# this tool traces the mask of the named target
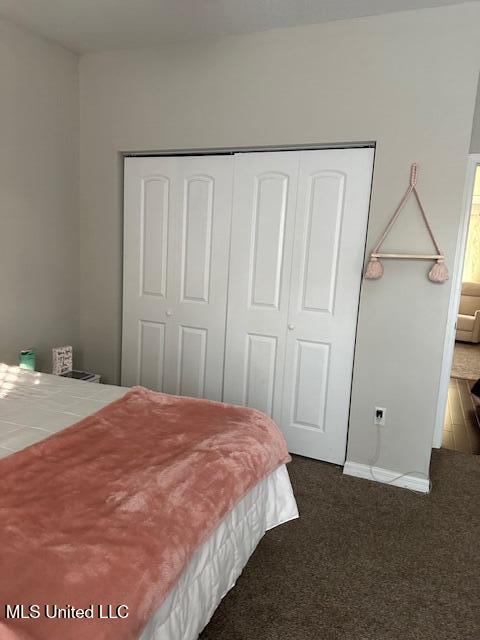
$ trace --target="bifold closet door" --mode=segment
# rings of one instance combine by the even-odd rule
[[[300,154],[296,216],[286,343],[285,375],[283,388],[281,424],[291,452],[343,465],[345,459],[358,307],[364,255],[373,164],[373,149],[339,149],[319,151],[305,151]]]
[[[332,150],[242,154],[235,157],[235,169],[225,367],[224,400],[257,408],[272,416],[285,433],[290,451],[314,458],[344,464],[356,325],[366,232],[373,161],[373,149]]]
[[[288,321],[288,312],[292,249],[293,245],[299,156],[297,152],[241,153],[235,156],[234,189],[227,326],[224,390],[224,401],[256,408],[268,414],[281,425],[283,373],[286,343],[285,334]]]
[[[124,280],[123,305],[122,384],[129,386],[135,384],[170,393],[221,400],[222,396],[228,263],[232,190],[233,160],[232,156],[199,156],[195,157],[168,157],[126,158],[125,163],[124,212]]]

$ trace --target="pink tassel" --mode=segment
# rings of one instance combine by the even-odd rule
[[[433,282],[442,283],[449,279],[448,270],[446,266],[443,258],[439,258],[433,266],[428,274],[428,278]]]
[[[372,256],[365,269],[364,276],[367,279],[378,279],[382,277],[383,273],[383,266],[381,262],[377,258]]]

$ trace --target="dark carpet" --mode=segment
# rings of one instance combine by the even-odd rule
[[[431,470],[432,494],[424,495],[343,475],[339,467],[295,456],[289,468],[300,512],[300,519],[278,527],[264,537],[235,586],[227,595],[200,637],[206,640],[480,640],[480,457],[441,450],[433,453]]]

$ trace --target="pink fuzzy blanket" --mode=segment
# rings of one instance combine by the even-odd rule
[[[256,483],[289,459],[283,436],[271,420],[254,410],[202,400],[160,394],[136,387],[119,400],[56,435],[0,461],[0,640],[128,640],[138,638],[148,619],[174,585],[193,554],[225,516]],[[11,618],[21,612],[17,605],[23,604],[23,618]]]

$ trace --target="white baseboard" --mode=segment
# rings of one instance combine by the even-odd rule
[[[430,482],[428,478],[420,478],[411,474],[406,474],[400,477],[400,473],[393,471],[377,467],[371,467],[367,465],[350,461],[346,461],[344,466],[343,473],[352,476],[366,479],[388,484],[395,486],[409,489],[415,491],[425,493],[429,493],[430,489]]]

